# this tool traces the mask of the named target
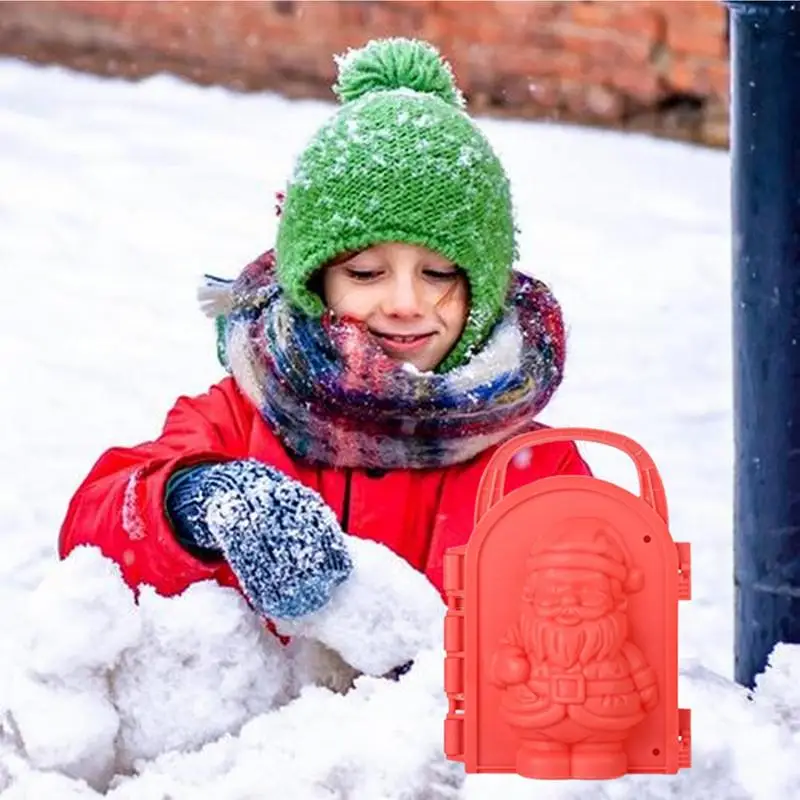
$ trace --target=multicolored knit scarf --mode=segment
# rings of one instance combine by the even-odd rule
[[[464,365],[443,374],[425,373],[390,359],[360,322],[335,317],[330,310],[318,321],[291,307],[276,282],[274,254],[271,250],[249,265],[235,282],[209,277],[199,295],[206,314],[218,320],[219,352],[223,364],[289,451],[305,461],[336,467],[399,469],[435,468],[460,463],[530,427],[562,380],[565,351],[563,323],[559,306],[545,284],[515,272],[506,316],[496,327],[486,345]]]

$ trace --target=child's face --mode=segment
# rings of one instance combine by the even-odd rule
[[[441,362],[460,337],[466,321],[469,295],[468,284],[463,272],[445,258],[423,247],[397,243],[387,243],[374,246],[326,268],[323,275],[323,289],[326,304],[339,316],[349,316],[363,321],[386,353],[396,360],[410,363],[422,372],[432,370]]]

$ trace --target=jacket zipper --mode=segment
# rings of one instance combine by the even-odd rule
[[[352,470],[348,468],[349,469],[345,469],[345,484],[343,504],[341,528],[344,533],[348,533],[349,520],[350,514],[350,504],[351,488]]]

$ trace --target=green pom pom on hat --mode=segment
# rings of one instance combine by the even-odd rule
[[[456,107],[464,107],[464,99],[457,87],[450,66],[442,60],[436,49],[424,41],[401,39],[385,39],[371,41],[365,47],[335,58],[339,71],[339,78],[333,89],[338,98],[344,103],[356,100],[371,92],[404,89],[434,95]]]
[[[277,277],[292,304],[316,317],[325,311],[320,297],[307,286],[312,275],[338,255],[392,241],[427,247],[453,261],[464,270],[470,285],[471,308],[462,336],[439,368],[440,373],[462,364],[484,343],[504,311],[507,289],[517,252],[510,184],[502,165],[482,132],[464,110],[464,101],[449,66],[429,43],[406,39],[382,39],[336,58],[339,74],[333,89],[343,106],[318,130],[298,159],[285,194],[276,243]]]

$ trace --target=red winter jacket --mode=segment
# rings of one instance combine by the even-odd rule
[[[372,470],[316,467],[292,459],[247,398],[241,394],[232,378],[226,378],[199,397],[180,397],[168,415],[161,435],[154,441],[131,448],[113,448],[101,456],[72,499],[60,533],[59,552],[63,559],[78,545],[93,545],[120,564],[125,580],[133,588],[146,583],[167,596],[180,593],[194,582],[209,579],[240,589],[236,578],[226,563],[207,564],[191,556],[177,543],[165,513],[164,495],[167,482],[176,469],[196,463],[251,458],[265,462],[318,491],[337,514],[344,531],[385,544],[425,575],[442,592],[444,551],[466,542],[471,534],[478,485],[492,449],[465,464],[430,470],[395,470],[380,474]],[[526,461],[509,466],[506,488],[507,492],[537,479],[558,474],[591,474],[573,443],[538,445]]]

